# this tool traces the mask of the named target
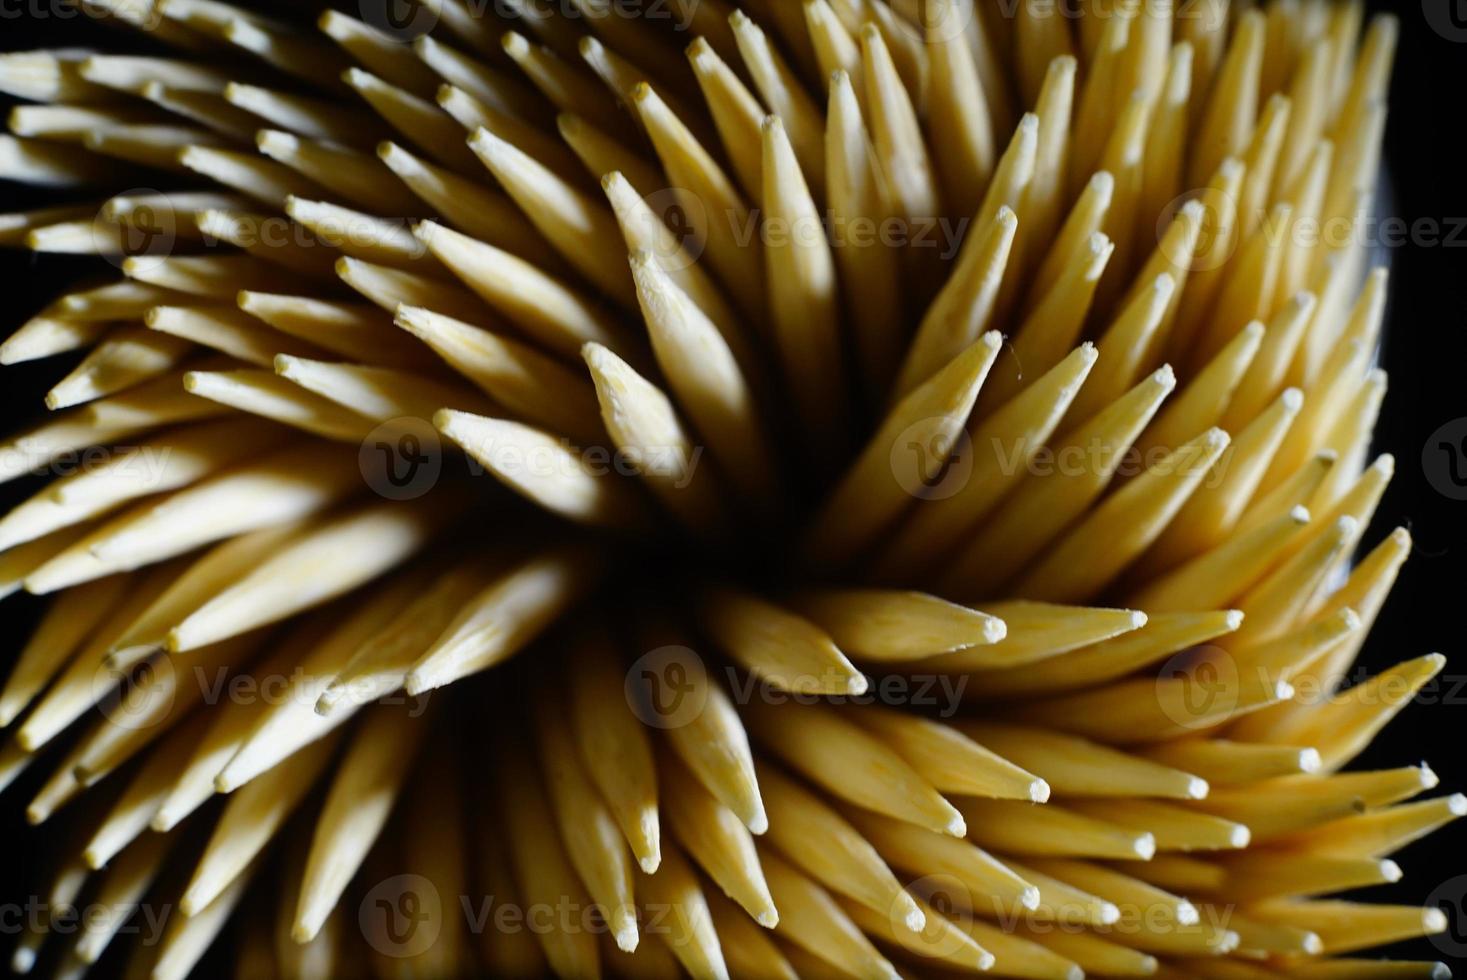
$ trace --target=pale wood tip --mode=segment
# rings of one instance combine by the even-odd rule
[[[904,894],[906,908],[903,917],[904,923],[907,929],[915,933],[923,930],[926,924],[925,914],[910,897]]]
[[[529,42],[524,36],[514,31],[507,31],[501,37],[500,41],[502,49],[513,58],[521,57],[529,51]]]

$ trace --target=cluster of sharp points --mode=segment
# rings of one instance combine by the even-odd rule
[[[1444,930],[1441,911],[1329,897],[1400,877],[1388,855],[1467,809],[1461,795],[1407,802],[1437,783],[1427,767],[1341,772],[1442,666],[1429,655],[1363,678],[1353,663],[1411,545],[1406,530],[1363,541],[1393,464],[1367,455],[1386,376],[1372,367],[1387,289],[1365,243],[1397,25],[1352,3],[1100,0],[1069,4],[956,0],[684,0],[658,5],[431,2],[273,16],[211,0],[95,0],[82,12],[115,28],[116,48],[0,55],[0,89],[20,100],[0,141],[0,174],[70,203],[0,216],[0,245],[91,256],[97,277],[56,298],[0,345],[0,361],[58,375],[42,420],[0,445],[0,480],[32,479],[36,491],[0,521],[0,591],[53,595],[0,690],[0,789],[38,826],[19,842],[51,868],[12,964],[75,976],[97,962],[180,978],[227,942],[251,976],[892,976],[1439,977],[1441,964],[1376,962],[1351,953]],[[364,478],[376,453],[442,441],[441,478],[415,488]],[[717,565],[750,541],[779,557],[780,589]],[[660,540],[658,587],[637,590],[632,552]],[[110,910],[76,930],[57,927],[79,908]],[[136,906],[174,913],[149,937]]]

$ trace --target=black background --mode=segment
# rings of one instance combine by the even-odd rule
[[[1415,550],[1362,653],[1369,671],[1433,650],[1448,655],[1445,677],[1428,703],[1415,705],[1389,727],[1356,765],[1374,769],[1428,760],[1443,782],[1433,795],[1467,789],[1463,752],[1467,667],[1462,638],[1467,615],[1467,505],[1436,492],[1422,467],[1423,446],[1439,425],[1467,415],[1467,344],[1467,213],[1462,146],[1467,69],[1467,45],[1434,32],[1418,3],[1401,3],[1371,3],[1372,10],[1393,10],[1401,17],[1401,40],[1392,87],[1385,153],[1394,195],[1385,210],[1411,223],[1427,218],[1458,231],[1455,244],[1411,243],[1391,250],[1391,301],[1382,362],[1391,379],[1375,449],[1396,454],[1397,473],[1365,541],[1368,548],[1399,524],[1412,529]],[[92,266],[85,261],[0,249],[0,337],[7,333]],[[1370,891],[1371,900],[1419,903],[1443,882],[1467,872],[1467,826],[1460,822],[1396,856],[1407,876],[1400,884]],[[60,844],[53,835],[28,830],[20,815],[36,781],[26,777],[0,797],[0,902],[13,901],[35,889],[35,856]],[[28,4],[0,0],[0,50],[20,50],[44,44],[77,44],[80,33],[116,45],[122,38],[92,23],[20,16]],[[70,365],[50,362],[0,371],[3,431],[12,432],[39,416],[43,393]],[[0,603],[0,665],[8,663],[22,645],[40,604],[17,595]],[[0,173],[0,212],[41,206],[66,197],[6,182]],[[1446,953],[1426,940],[1393,947],[1390,954],[1440,960]],[[0,487],[0,507],[7,507],[35,488],[27,480]],[[1455,929],[1467,937],[1464,894],[1456,894]],[[0,935],[0,957],[7,961],[15,938]],[[1455,0],[1425,0],[1443,6]]]

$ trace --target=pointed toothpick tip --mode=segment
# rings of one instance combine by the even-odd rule
[[[635,952],[639,944],[639,933],[635,913],[630,907],[624,906],[615,910],[612,915],[613,925],[613,936],[616,946],[622,951],[628,953]]]
[[[907,929],[915,933],[921,932],[926,924],[925,913],[909,897],[906,903],[907,907],[904,916],[904,923]]]

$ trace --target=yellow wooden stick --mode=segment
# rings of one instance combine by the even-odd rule
[[[564,263],[514,203],[507,196],[420,158],[393,142],[382,142],[375,147],[378,158],[435,212],[464,233],[509,252],[537,266],[559,271]]]
[[[503,576],[493,580],[456,611],[454,617],[427,650],[421,654],[402,680],[408,694],[417,695],[493,666],[514,655],[549,625],[567,605],[579,599],[593,586],[602,569],[597,557],[570,545],[538,553]]]
[[[873,706],[856,715],[862,725],[870,728],[940,791],[948,793],[1039,802],[1048,801],[1051,789],[1046,781],[1000,754],[973,740],[961,727]]]
[[[1188,800],[1202,799],[1208,794],[1208,783],[1200,777],[1075,737],[1027,727],[988,722],[964,722],[957,727],[981,744],[1040,775],[1059,795],[1086,797],[1155,797]]]
[[[702,604],[702,616],[710,635],[740,664],[779,690],[807,694],[863,694],[868,682],[824,632],[803,618],[763,599],[730,588],[713,591]]]
[[[326,738],[309,746],[232,798],[215,828],[209,843],[180,901],[180,909],[184,915],[192,917],[209,907],[237,876],[241,875],[292,812],[331,759],[336,747],[336,738]]]
[[[795,597],[795,606],[828,632],[841,649],[856,658],[882,662],[900,662],[1000,642],[1008,633],[1003,619],[923,593],[864,589],[832,589],[801,593]]]
[[[1028,856],[1071,856],[1122,860],[1148,860],[1156,853],[1156,841],[1152,832],[1134,830],[1103,820],[1092,818],[1055,804],[1038,805],[1018,801],[962,798],[957,806],[968,823],[968,837],[981,846],[1002,852]]]
[[[470,147],[545,237],[576,270],[602,292],[626,307],[633,304],[635,295],[623,263],[621,250],[611,246],[618,238],[615,219],[604,206],[582,194],[524,152],[485,129],[479,129],[470,139]]]
[[[1026,574],[1018,586],[1020,592],[1037,598],[1059,601],[1080,601],[1090,597],[1111,580],[1155,540],[1199,486],[1230,441],[1228,434],[1215,427],[1173,451],[1103,502],[1051,549],[1046,557]],[[1098,538],[1118,527],[1127,529],[1119,540],[1113,540],[1103,559],[1075,567],[1076,555],[1096,555]]]
[[[1207,613],[1166,612],[1151,616],[1139,630],[1038,661],[983,671],[973,678],[964,694],[974,700],[993,701],[1017,694],[1032,694],[1072,690],[1120,678],[1173,653],[1232,633],[1242,622],[1242,613],[1235,609]]]
[[[765,111],[739,77],[716,49],[716,43],[705,36],[697,36],[687,48],[686,54],[719,134],[721,142],[745,194],[754,199],[762,198],[762,152],[758,149],[761,141],[757,137]],[[734,43],[731,31],[727,40]]]
[[[1135,610],[1064,606],[1052,604],[1014,600],[984,604],[1010,626],[1011,632],[1004,639],[986,647],[970,647],[927,660],[923,666],[953,670],[981,670],[1026,667],[1096,643],[1140,629],[1148,622],[1146,614]]]
[[[764,242],[765,277],[775,343],[786,384],[810,438],[820,445],[837,437],[850,395],[843,374],[834,256],[811,193],[780,116],[768,116],[763,123],[762,231]]]
[[[400,306],[394,323],[423,342],[445,361],[496,402],[529,420],[588,445],[605,435],[599,422],[594,392],[568,365],[512,338],[418,307]]]
[[[382,831],[405,782],[409,768],[429,723],[396,706],[374,707],[352,737],[342,757],[315,826],[294,911],[291,936],[296,943],[308,942],[318,934],[356,871]]]
[[[837,901],[819,885],[794,868],[767,847],[760,847],[760,856],[774,900],[781,911],[781,920],[776,932],[783,939],[844,974],[874,980],[891,980],[899,975],[893,965],[887,961]]]
[[[1030,492],[1018,493],[991,515],[984,527],[965,545],[942,579],[949,592],[962,596],[981,596],[1027,564],[1072,518],[1082,512],[1098,496],[1123,459],[1131,443],[1175,385],[1175,376],[1169,368],[1162,368],[1056,446],[1052,462],[1070,461],[1041,473],[1031,467],[1023,483]]]
[[[602,792],[644,873],[654,874],[660,861],[657,775],[646,730],[625,703],[622,691],[625,674],[604,640],[588,633],[577,639],[570,672],[571,723],[586,770]]]
[[[965,826],[963,815],[941,796],[931,782],[880,739],[869,734],[828,706],[762,704],[757,698],[744,706],[744,713],[760,742],[799,772],[834,795],[868,809],[954,836],[964,836]],[[899,794],[891,790],[896,784],[904,787]]]
[[[991,414],[982,415],[983,391],[999,379],[991,375],[979,393],[979,418],[969,428],[972,462],[971,472],[959,470],[938,484],[941,490],[915,508],[897,535],[893,534],[878,562],[878,577],[898,581],[925,572],[934,554],[946,553],[995,506],[1014,485],[1022,479],[1064,415],[1098,356],[1093,344],[1083,344],[1007,404]]]
[[[675,755],[668,753],[662,758],[659,770],[670,828],[680,844],[726,894],[763,928],[775,928],[779,918],[762,871],[752,835],[737,815],[722,804],[691,774]],[[766,770],[760,784],[768,801],[769,774]]]
[[[748,381],[716,326],[671,279],[648,252],[632,255],[631,263],[654,354],[680,404],[714,452],[731,481],[761,504],[769,501],[775,479],[772,456]]]
[[[433,222],[420,222],[413,231],[426,247],[477,294],[481,299],[536,342],[568,358],[577,356],[582,343],[596,342],[619,348],[619,331],[606,311],[570,286],[541,271],[522,258]],[[483,322],[488,310],[474,303],[446,305],[437,293],[426,295],[397,297],[389,309],[395,313],[400,305],[421,307],[468,322]]]
[[[564,903],[584,903],[586,893],[567,857],[556,830],[556,824],[538,773],[513,739],[504,739],[497,748],[500,825],[514,845],[506,848],[522,900],[530,907],[541,902],[550,909]],[[574,922],[553,922],[550,928],[533,931],[551,968],[563,976],[593,976],[599,973],[599,952],[596,937],[588,930],[574,928]]]
[[[812,560],[824,566],[849,561],[938,480],[941,469],[951,460],[979,391],[999,352],[1001,337],[990,331],[950,360],[931,377],[914,388],[893,407],[852,466],[830,494],[807,534],[805,549]]]
[[[629,953],[637,948],[639,939],[633,896],[633,865],[615,819],[583,767],[572,735],[556,718],[557,701],[553,693],[543,688],[538,697],[536,714],[540,764],[550,802],[568,860],[607,919],[618,948]]]
[[[711,914],[691,865],[676,846],[669,843],[663,853],[664,862],[657,875],[645,876],[638,883],[646,902],[658,908],[663,915],[667,932],[666,941],[685,971],[696,980],[728,980],[728,973],[719,937],[714,927]]]

